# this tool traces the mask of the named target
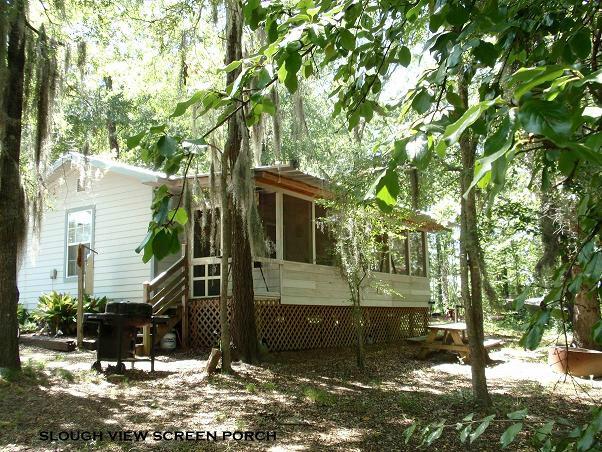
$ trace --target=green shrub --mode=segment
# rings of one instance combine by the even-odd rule
[[[30,314],[28,310],[21,304],[19,303],[17,306],[17,316],[19,324],[19,325],[23,326],[30,318]]]
[[[51,334],[56,334],[59,330],[66,334],[71,334],[75,332],[76,326],[77,304],[77,298],[67,293],[60,293],[53,291],[47,294],[42,294],[39,298],[38,306],[31,316],[35,321],[48,327]],[[104,312],[108,300],[106,296],[100,297],[89,296],[84,294],[83,304],[84,312],[88,312],[95,313]]]
[[[96,297],[85,294],[83,301],[84,312],[91,313],[100,313],[105,312],[105,308],[108,301],[107,296],[100,297]]]
[[[38,306],[33,314],[33,318],[38,322],[47,326],[51,334],[56,334],[59,330],[66,334],[72,333],[75,329],[77,309],[77,301],[70,295],[66,293],[60,293],[53,291],[47,294],[42,294],[39,298]]]

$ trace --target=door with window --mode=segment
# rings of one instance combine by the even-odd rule
[[[79,243],[84,245],[85,253],[84,257],[86,259],[93,245],[94,213],[94,207],[87,207],[83,208],[68,210],[66,215],[65,248],[65,278],[76,278],[78,274],[77,263],[77,251]]]

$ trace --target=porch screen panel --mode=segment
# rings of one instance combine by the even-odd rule
[[[193,257],[198,258],[214,256],[220,254],[220,230],[219,209],[215,209],[215,213],[210,210],[204,211],[199,210],[195,211],[194,226],[194,238]],[[212,239],[212,224],[214,215],[216,216],[214,228],[214,236]]]
[[[408,274],[409,266],[408,243],[407,233],[403,233],[390,239],[391,247],[390,245],[391,263],[391,272],[395,274]]]
[[[410,247],[410,263],[411,275],[416,276],[426,276],[425,247],[425,235],[423,232],[417,231],[409,233]]]
[[[283,241],[284,259],[297,262],[312,263],[313,259],[312,230],[312,206],[311,202],[285,194],[283,197]]]
[[[262,190],[258,192],[258,209],[263,225],[266,242],[266,256],[272,258],[276,258],[276,193],[268,193]]]
[[[315,217],[316,221],[315,234],[316,260],[316,264],[323,265],[329,265],[331,266],[335,264],[335,244],[331,233],[329,232],[327,226],[321,221],[327,217],[326,209],[322,206],[315,204]]]

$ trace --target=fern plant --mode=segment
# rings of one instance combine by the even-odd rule
[[[60,293],[53,291],[46,294],[42,294],[39,298],[38,306],[33,313],[34,319],[48,327],[51,334],[56,334],[60,331],[65,334],[74,332],[77,310],[77,302],[72,296],[66,293]]]

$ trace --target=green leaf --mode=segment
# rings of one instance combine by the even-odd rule
[[[385,211],[390,211],[392,207],[396,204],[397,197],[400,193],[399,178],[395,169],[389,168],[382,172],[378,179],[374,182],[372,191],[380,208]]]
[[[470,434],[470,443],[472,444],[478,437],[482,435],[489,425],[491,421],[495,418],[495,415],[491,415],[482,419],[482,421],[479,425],[474,431],[474,432]]]
[[[501,445],[502,443],[502,448],[506,448],[510,444],[513,442],[517,434],[522,430],[523,424],[521,423],[513,424],[505,430],[500,439]]]
[[[154,235],[154,232],[150,229],[147,233],[147,234],[143,240],[134,251],[138,254],[146,247],[149,242],[151,242]]]
[[[525,101],[519,108],[518,117],[524,129],[528,132],[539,135],[543,135],[553,140],[564,137],[567,138],[571,135],[572,129],[572,121],[570,113],[565,106],[558,102],[552,101],[548,101],[532,98]]]
[[[557,79],[563,75],[565,68],[560,66],[554,65],[543,67],[543,71],[534,73],[534,77],[527,80],[523,83],[519,84],[515,90],[514,97],[517,101],[525,94],[534,88],[540,85]]]
[[[133,136],[127,138],[126,142],[128,149],[132,149],[139,145],[139,144],[146,134],[146,130]]]
[[[476,120],[480,118],[483,113],[492,106],[501,103],[501,98],[495,98],[497,99],[483,101],[470,107],[456,122],[447,126],[440,142],[444,142],[447,146],[453,145],[457,142],[464,131],[473,124]]]
[[[207,93],[205,90],[201,90],[192,95],[189,99],[183,102],[178,103],[174,111],[170,117],[178,117],[184,114],[190,106],[200,101]]]
[[[158,140],[157,145],[158,150],[161,156],[168,158],[174,155],[177,149],[177,142],[169,136],[165,135]]]
[[[433,101],[433,97],[426,90],[422,89],[416,95],[412,101],[412,106],[417,113],[422,114],[428,111]]]
[[[169,254],[172,247],[172,234],[168,232],[165,228],[159,228],[154,238],[152,243],[152,247],[153,255],[159,260],[161,260]]]
[[[428,139],[426,134],[420,131],[406,142],[405,147],[406,154],[409,160],[419,169],[425,169],[427,166],[431,156],[431,149],[428,144]]]
[[[468,424],[460,433],[459,437],[461,442],[463,443],[466,442],[467,439],[471,431],[471,424]]]
[[[526,417],[528,413],[528,409],[524,409],[515,411],[507,414],[507,417],[512,420],[521,420],[525,418]]]
[[[399,49],[397,57],[399,64],[405,67],[408,67],[411,61],[411,53],[408,47],[407,46],[403,46]]]
[[[409,427],[405,429],[403,433],[404,441],[405,444],[408,444],[417,426],[417,423],[413,422]]]
[[[592,46],[591,39],[591,31],[587,28],[582,28],[569,39],[569,44],[574,53],[581,59],[587,58],[590,54]]]
[[[344,28],[340,28],[339,31],[340,40],[341,46],[345,49],[349,51],[353,51],[356,46],[356,39],[354,35],[348,29]]]
[[[473,48],[472,52],[476,59],[481,63],[486,66],[494,67],[494,66],[498,56],[498,49],[491,43],[481,40],[477,46]]]
[[[511,109],[510,113],[503,118],[502,122],[496,131],[486,139],[484,147],[485,156],[477,161],[477,165],[475,165],[475,174],[470,186],[464,196],[465,198],[469,191],[478,183],[484,179],[486,175],[490,174],[494,162],[505,155],[511,149],[513,142],[516,129],[516,114]],[[484,188],[487,184],[483,182],[481,188]]]
[[[242,60],[236,60],[234,61],[233,61],[227,65],[222,69],[223,72],[228,73],[233,71],[242,65]]]
[[[188,221],[188,215],[185,209],[181,207],[176,210],[175,209],[170,211],[168,216],[170,220],[180,224],[180,225],[184,226]]]
[[[425,439],[425,445],[430,446],[434,441],[440,437],[443,431],[444,427],[444,422],[442,422],[437,425],[436,424],[435,429],[431,431]]]

